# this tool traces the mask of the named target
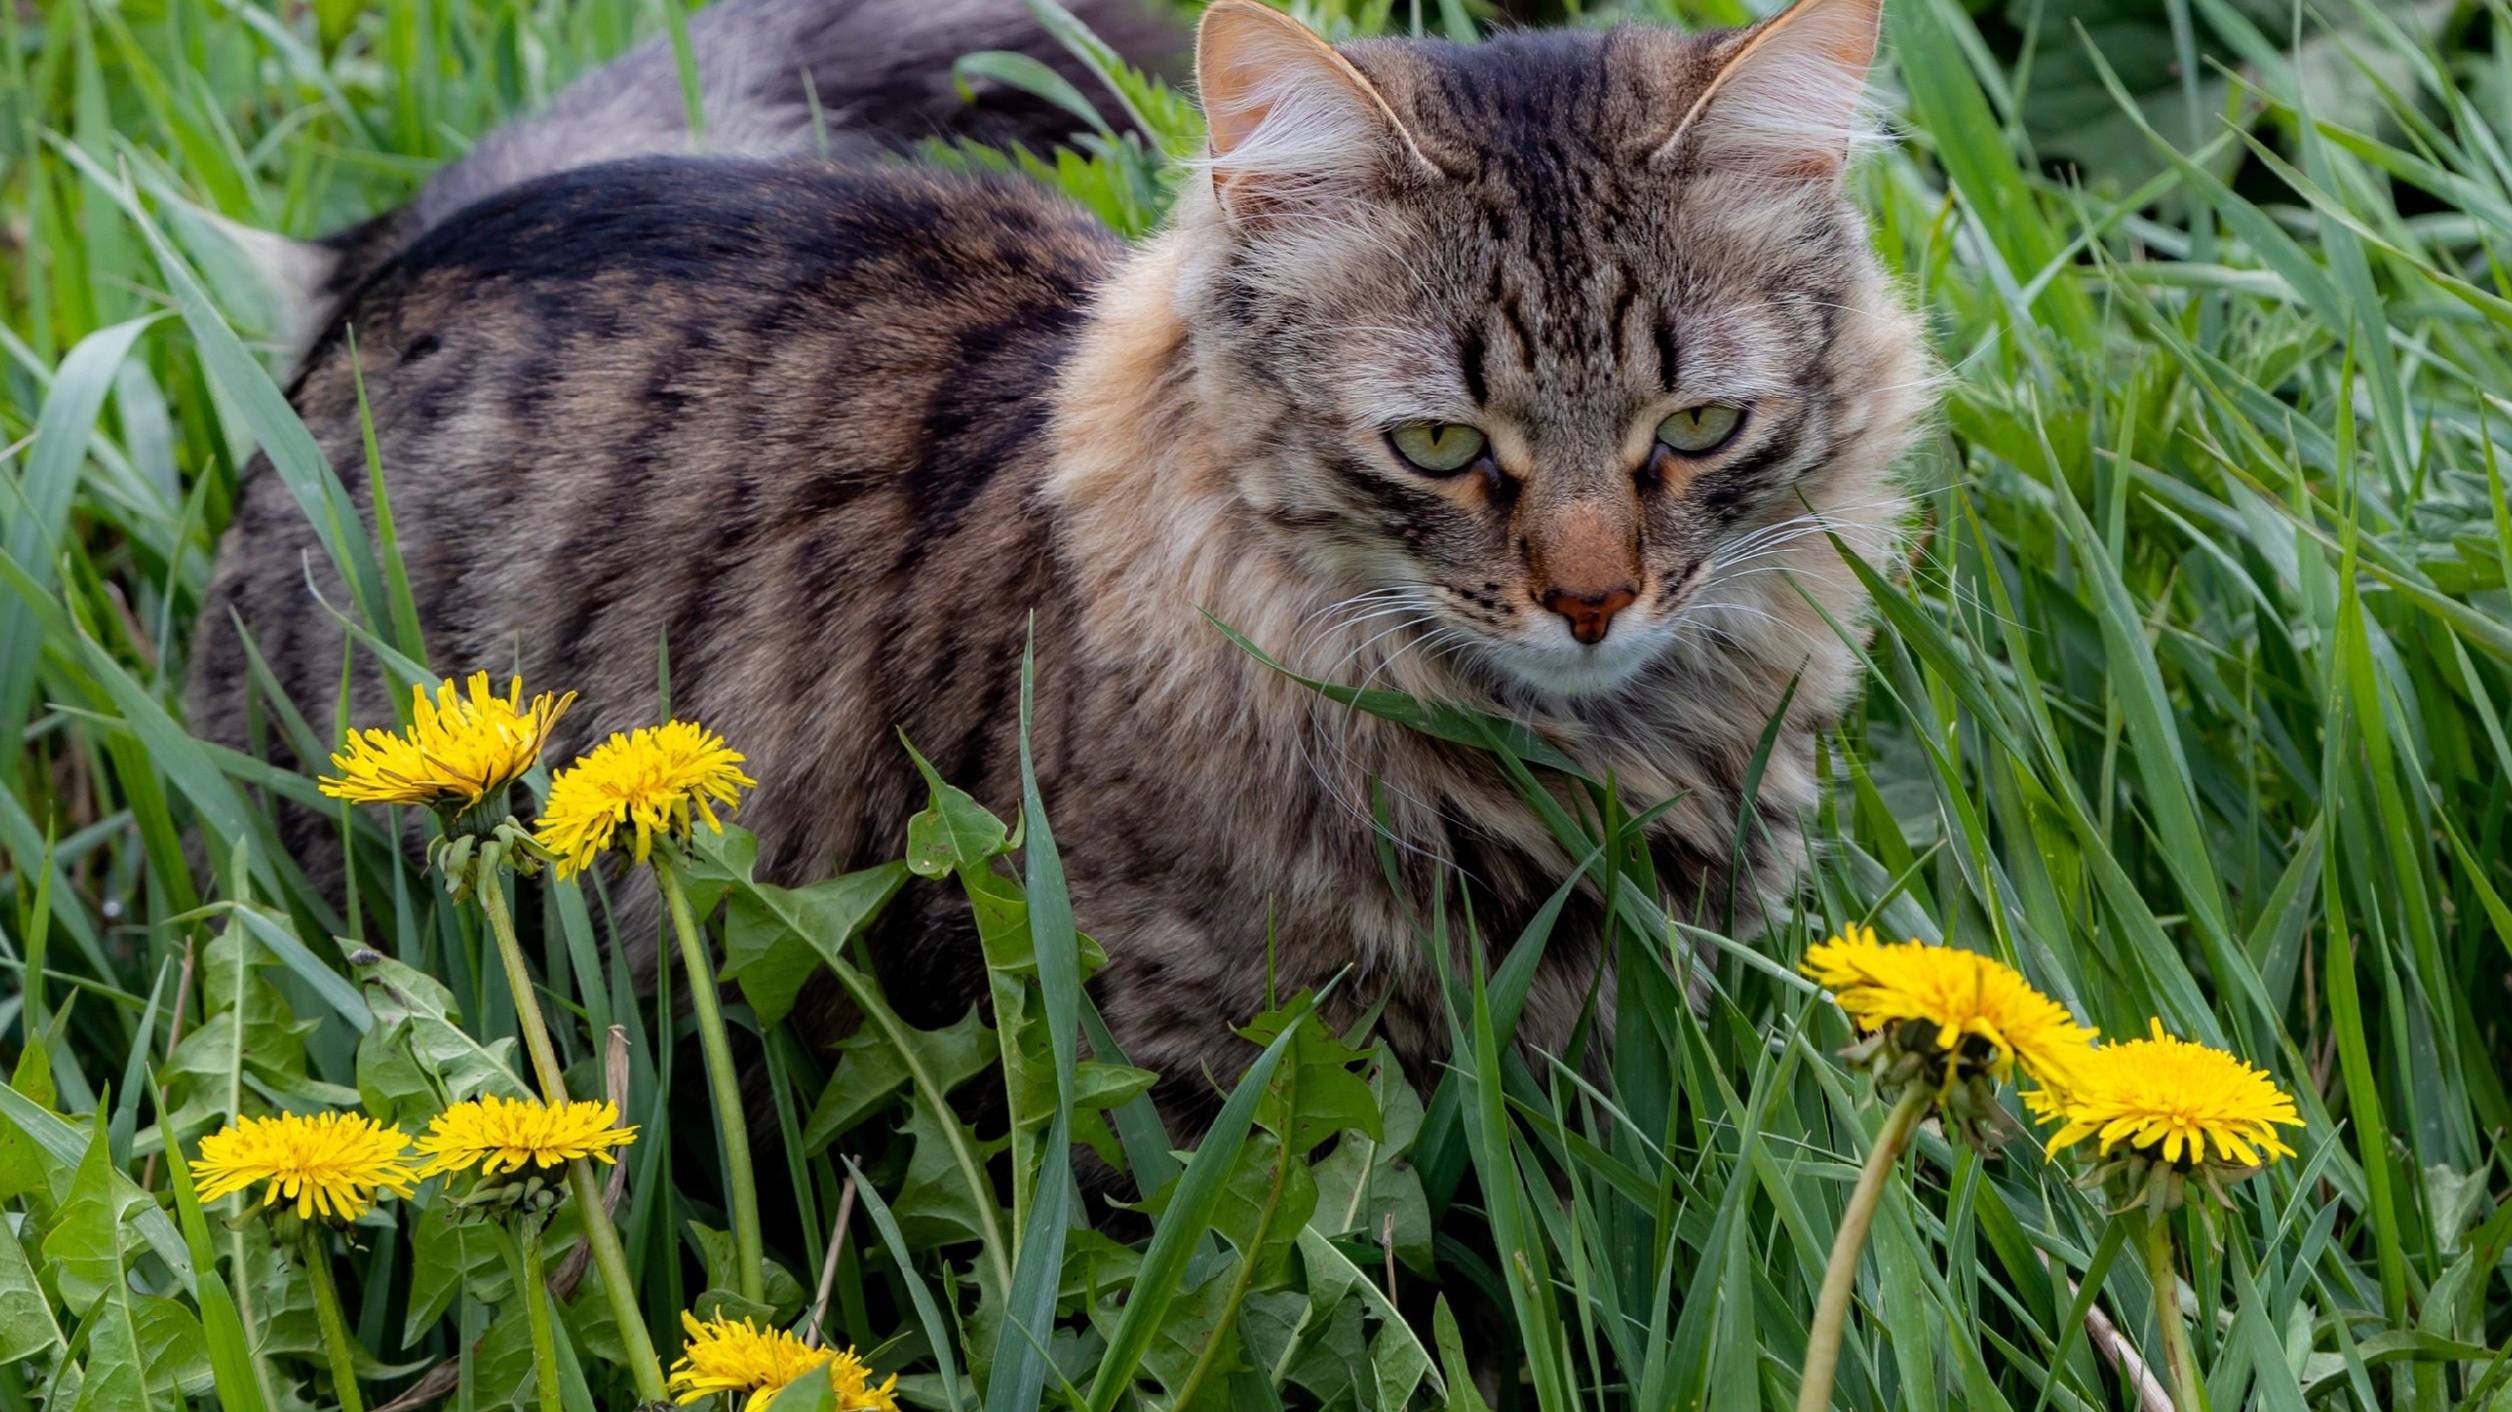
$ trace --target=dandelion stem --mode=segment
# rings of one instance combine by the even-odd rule
[[[1923,1083],[1907,1086],[1875,1139],[1840,1224],[1830,1256],[1809,1336],[1797,1404],[1797,1412],[1830,1412],[1831,1396],[1857,1270],[1886,1182],[1916,1126],[1936,1096]]]
[[[518,1224],[522,1277],[519,1293],[524,1301],[537,1384],[540,1412],[562,1412],[558,1368],[550,1317],[550,1296],[544,1270],[542,1243],[542,1222],[538,1216],[526,1216]]]
[[[651,861],[662,886],[690,988],[724,1156],[735,1247],[737,1289],[745,1300],[764,1303],[764,1256],[756,1187],[736,1072],[716,987],[716,971],[699,937],[691,908],[668,850],[657,849]]]
[[[616,1228],[608,1218],[591,1160],[580,1158],[568,1164],[569,1188],[581,1214],[584,1236],[611,1308],[640,1402],[666,1402],[667,1390]],[[474,890],[483,905],[502,960],[521,1027],[545,1101],[555,1104],[567,1101],[566,1088],[522,954],[497,870],[484,867]]]
[[[475,888],[494,934],[526,1047],[545,1101],[554,1105],[568,1100],[562,1071],[538,1004],[537,995],[526,964],[505,897],[500,869],[481,867]]]
[[[627,1363],[641,1403],[661,1403],[669,1398],[648,1328],[636,1301],[635,1286],[616,1230],[603,1208],[600,1187],[591,1160],[579,1158],[569,1164],[570,1193],[581,1213],[588,1246],[622,1339]]]
[[[2180,1311],[2174,1250],[2168,1215],[2153,1212],[2147,1218],[2143,1244],[2152,1288],[2165,1365],[2177,1412],[2200,1412],[2204,1405]]]
[[[303,1263],[313,1290],[317,1318],[342,1412],[365,1412],[358,1386],[351,1342],[319,1225],[309,1221],[302,1224],[301,1245]]]

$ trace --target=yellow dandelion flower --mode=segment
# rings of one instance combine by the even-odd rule
[[[464,685],[448,680],[440,684],[432,702],[425,688],[413,686],[412,725],[402,734],[373,729],[351,733],[331,762],[338,774],[318,780],[324,794],[355,802],[469,808],[505,788],[532,767],[554,726],[574,702],[575,694],[540,694],[525,702],[520,678],[512,678],[505,697],[492,693],[487,672],[475,672]]]
[[[676,721],[611,737],[555,776],[541,814],[536,837],[557,859],[556,870],[561,879],[590,866],[597,854],[612,846],[622,830],[633,828],[635,861],[646,862],[656,835],[685,837],[691,829],[693,813],[711,829],[721,830],[714,807],[735,808],[741,791],[757,783],[739,769],[745,758],[729,748],[723,738],[692,722]]]
[[[417,1174],[424,1177],[478,1168],[485,1177],[530,1166],[548,1168],[586,1157],[612,1164],[614,1151],[635,1141],[636,1127],[619,1125],[619,1111],[610,1101],[575,1101],[557,1104],[489,1095],[453,1105],[436,1115],[415,1144],[427,1160]]]
[[[1973,1037],[1986,1046],[1986,1070],[1993,1079],[2004,1080],[2017,1062],[2043,1084],[2062,1087],[2096,1035],[2075,1022],[2063,1006],[2036,990],[2019,973],[1988,956],[1958,948],[1913,941],[1896,944],[1880,943],[1872,928],[1853,925],[1842,934],[1809,950],[1800,968],[1826,988],[1863,1031],[1873,1032],[1921,1021],[1933,1028],[1933,1047],[1954,1055]]]
[[[397,1128],[380,1125],[361,1113],[330,1112],[309,1116],[244,1117],[205,1138],[190,1169],[203,1203],[219,1200],[259,1182],[266,1183],[262,1205],[293,1201],[299,1218],[317,1216],[353,1221],[373,1204],[377,1190],[411,1196],[417,1178],[405,1161],[408,1137]]]
[[[681,1357],[674,1363],[668,1383],[678,1402],[685,1405],[721,1393],[740,1400],[741,1412],[770,1412],[778,1392],[806,1374],[826,1364],[839,1412],[897,1412],[894,1375],[875,1387],[869,1369],[853,1351],[811,1347],[787,1331],[760,1327],[748,1319],[700,1320],[685,1311],[681,1321],[688,1336]]]
[[[2048,1148],[2053,1154],[2091,1137],[2106,1157],[2125,1144],[2139,1155],[2177,1165],[2200,1165],[2212,1160],[2244,1168],[2260,1166],[2266,1159],[2296,1155],[2276,1131],[2278,1126],[2301,1127],[2304,1123],[2293,1101],[2265,1072],[2224,1051],[2168,1035],[2156,1018],[2147,1038],[2100,1047],[2082,1060],[2070,1085],[2045,1115],[2064,1121]]]
[[[831,1364],[829,1379],[836,1396],[838,1412],[899,1412],[893,1392],[898,1379],[895,1373],[876,1386],[871,1382],[871,1369],[850,1348],[836,1354]]]

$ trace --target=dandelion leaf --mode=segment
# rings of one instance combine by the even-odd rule
[[[803,1141],[804,1152],[815,1155],[888,1103],[910,1084],[910,1071],[897,1048],[877,1027],[865,1026],[838,1045],[840,1057],[806,1124]],[[997,1055],[993,1033],[974,1006],[964,1017],[938,1030],[901,1029],[921,1065],[945,1093],[989,1070]]]
[[[22,1243],[5,1222],[0,1222],[0,1367],[63,1347],[65,1337],[54,1317],[51,1300],[37,1280]]]
[[[514,1071],[515,1042],[510,1038],[483,1045],[464,1029],[451,992],[435,979],[372,948],[343,939],[339,942],[376,1022],[361,1046],[361,1087],[372,1077],[380,1096],[401,1106],[415,1096],[390,1090],[407,1087],[406,1070],[386,1055],[391,1046],[401,1046],[409,1061],[442,1086],[447,1102],[459,1102],[486,1094],[518,1098],[531,1096]],[[398,1111],[395,1117],[424,1117]]]
[[[125,1215],[133,1205],[147,1203],[147,1198],[113,1165],[103,1109],[96,1114],[93,1137],[42,1243],[42,1255],[64,1308],[76,1319],[85,1319],[104,1295],[126,1289],[125,1252],[139,1239]]]

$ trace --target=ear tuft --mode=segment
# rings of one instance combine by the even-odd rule
[[[1428,164],[1381,94],[1349,60],[1295,19],[1254,0],[1214,0],[1199,23],[1196,63],[1198,87],[1209,129],[1208,169],[1223,205],[1237,217],[1327,194],[1394,163]]]
[[[1739,34],[1723,57],[1718,71],[1658,153],[1658,157],[1782,176],[1821,179],[1837,178],[1850,156],[1874,137],[1865,112],[1865,84],[1878,44],[1883,0],[1800,0],[1786,11]]]

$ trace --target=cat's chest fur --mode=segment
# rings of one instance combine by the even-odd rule
[[[1346,1025],[1368,1012],[1415,1077],[1429,1079],[1449,1054],[1450,1034],[1432,937],[1434,907],[1443,910],[1450,974],[1467,975],[1469,938],[1480,939],[1493,963],[1577,864],[1489,759],[1337,705],[1274,673],[1226,642],[1143,672],[1138,651],[1095,635],[1086,607],[1040,617],[1036,749],[1077,916],[1112,956],[1096,991],[1113,1031],[1132,1060],[1164,1074],[1163,1105],[1190,1124],[1220,1101],[1211,1078],[1231,1074],[1247,1052],[1233,1034],[1268,993],[1331,988],[1328,1016]],[[1652,762],[1656,751],[1623,751],[1635,801],[1685,795],[1651,832],[1651,851],[1678,916],[1716,915],[1727,897],[1739,782],[1710,759]],[[1519,1024],[1521,1040],[1559,1053],[1589,1008],[1609,1031],[1615,989],[1600,962],[1601,909],[1591,888],[1576,893],[1554,926]],[[974,997],[935,966],[966,924],[948,898],[927,898],[877,941],[913,974],[920,995],[945,999],[924,1018],[937,1023]],[[1017,798],[1016,764],[1006,741],[969,785],[1000,808]],[[1805,736],[1795,734],[1777,749],[1779,779],[1802,782]],[[1794,843],[1785,823],[1744,850],[1753,865]],[[1179,630],[1220,636],[1200,620]]]

